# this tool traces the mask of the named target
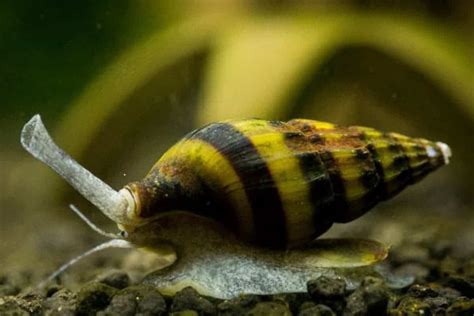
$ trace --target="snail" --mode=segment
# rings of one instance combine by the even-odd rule
[[[287,122],[257,119],[237,120],[213,123],[191,132],[166,152],[154,165],[144,179],[128,184],[117,192],[81,166],[57,146],[48,135],[39,115],[35,115],[22,129],[21,143],[33,156],[50,166],[87,199],[119,226],[120,234],[104,233],[84,217],[78,210],[74,209],[94,230],[113,239],[74,259],[73,263],[85,255],[109,247],[153,247],[158,254],[182,248],[184,258],[192,243],[194,258],[202,257],[195,252],[201,247],[195,243],[202,236],[206,243],[201,250],[207,249],[209,255],[200,270],[211,269],[212,253],[220,253],[216,249],[224,245],[229,249],[240,258],[246,257],[246,253],[264,253],[261,261],[275,265],[276,260],[268,258],[279,257],[278,262],[284,262],[289,271],[300,270],[312,265],[325,266],[320,258],[304,261],[304,250],[335,223],[346,223],[357,219],[378,203],[390,198],[436,169],[448,163],[451,156],[450,148],[445,144],[359,126],[344,127],[325,122],[305,119],[294,119]],[[374,256],[372,263],[386,257],[386,249],[368,242],[364,245]],[[327,245],[338,247],[335,241],[323,242],[325,251],[332,251]],[[159,284],[171,285],[176,279],[176,274]],[[52,276],[57,275],[72,264],[68,263]],[[293,252],[295,260],[289,260],[288,249]],[[193,258],[189,258],[188,268],[193,265]],[[246,268],[256,264],[246,261]],[[347,266],[365,265],[359,262]],[[245,286],[235,291],[246,290]]]

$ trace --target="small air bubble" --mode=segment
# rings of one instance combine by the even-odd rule
[[[125,173],[123,173],[123,176],[126,177],[128,175]]]

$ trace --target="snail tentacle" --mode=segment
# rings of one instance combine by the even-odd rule
[[[68,262],[64,264],[58,269],[54,272],[48,277],[40,283],[37,287],[40,288],[44,287],[48,283],[53,280],[61,274],[70,267],[72,266],[82,259],[100,251],[111,248],[134,248],[133,244],[125,240],[121,239],[112,239],[96,246],[80,255],[72,259]]]
[[[120,233],[118,234],[117,234],[106,232],[98,227],[79,210],[75,205],[71,204],[69,206],[71,210],[79,216],[90,228],[96,232],[101,235],[112,239],[116,239],[121,237]]]

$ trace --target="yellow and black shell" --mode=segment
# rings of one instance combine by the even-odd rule
[[[220,221],[244,240],[267,247],[280,248],[296,246],[312,240],[329,229],[334,222],[347,222],[359,217],[380,201],[388,199],[440,166],[445,164],[442,151],[435,143],[420,138],[411,138],[395,133],[386,133],[370,128],[356,126],[342,127],[330,123],[296,118],[287,122],[252,119],[213,123],[190,133],[163,155],[142,181],[130,183],[127,187],[134,195],[138,205],[138,214],[142,219],[152,218],[164,212],[175,210],[185,210]]]

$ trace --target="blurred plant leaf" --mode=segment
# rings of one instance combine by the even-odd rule
[[[63,119],[56,132],[59,141],[69,143],[68,151],[73,155],[80,156],[81,152],[93,138],[107,119],[121,104],[126,99],[165,67],[177,63],[183,58],[208,47],[214,29],[219,22],[219,16],[204,16],[189,20],[159,31],[144,41],[125,52],[119,57],[93,82],[89,86],[79,98],[73,103]],[[67,142],[74,135],[74,142]]]
[[[201,124],[207,122],[236,117],[260,117],[285,118],[291,111],[286,104],[296,90],[311,74],[308,70],[312,70],[323,64],[329,57],[342,48],[362,45],[376,49],[404,62],[420,72],[439,85],[439,88],[456,100],[461,112],[474,119],[473,71],[469,48],[452,34],[441,26],[420,18],[412,18],[383,14],[327,14],[320,16],[302,14],[279,16],[251,16],[231,26],[221,35],[209,65],[209,72],[202,109],[199,118]]]

